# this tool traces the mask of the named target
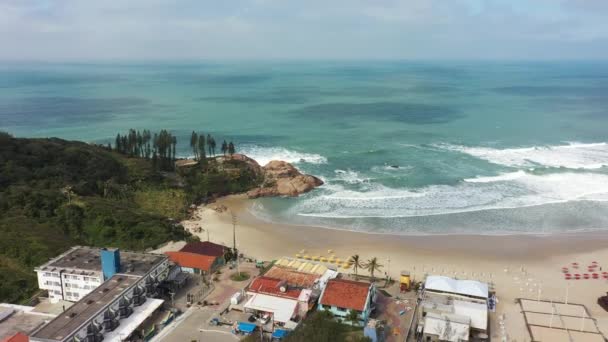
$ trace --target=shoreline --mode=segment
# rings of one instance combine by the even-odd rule
[[[207,240],[207,233],[210,241],[231,247],[233,242],[231,210],[237,216],[236,235],[237,248],[246,256],[262,260],[272,260],[285,256],[293,257],[297,254],[306,254],[310,256],[335,256],[345,260],[357,253],[364,261],[376,256],[383,267],[376,275],[380,278],[387,273],[396,280],[401,270],[408,270],[416,281],[422,280],[426,274],[436,274],[465,279],[472,279],[492,283],[499,299],[496,312],[490,315],[493,334],[499,333],[498,315],[505,315],[505,324],[511,340],[528,340],[524,319],[515,301],[518,297],[536,299],[542,287],[541,300],[564,301],[564,296],[568,292],[569,302],[584,304],[597,321],[601,331],[608,336],[608,314],[596,302],[599,296],[605,295],[608,284],[606,280],[588,280],[568,281],[564,280],[561,268],[574,262],[584,265],[596,260],[608,271],[608,231],[581,233],[564,233],[545,235],[433,235],[415,236],[353,231],[307,226],[278,224],[261,220],[250,213],[248,208],[253,202],[241,194],[218,198],[214,203],[197,208],[191,219],[182,222],[184,227],[203,240]],[[214,209],[225,205],[227,210],[219,212]],[[199,233],[194,232],[198,226],[204,230]],[[359,274],[368,274],[367,270],[360,270]],[[572,273],[585,273],[582,269]]]

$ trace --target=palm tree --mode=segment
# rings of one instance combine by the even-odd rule
[[[371,259],[365,264],[365,268],[368,270],[369,270],[372,280],[374,280],[374,272],[377,271],[378,271],[384,266],[380,264],[379,263],[376,257],[375,257]]]
[[[355,275],[356,278],[358,278],[358,269],[363,267],[364,266],[360,259],[360,256],[357,254],[354,255],[349,258],[349,262],[353,264],[353,268]]]

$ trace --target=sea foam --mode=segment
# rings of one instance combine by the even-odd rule
[[[516,148],[499,149],[484,147],[471,147],[455,145],[439,145],[442,147],[450,150],[457,151],[488,161],[492,163],[512,167],[533,167],[537,166],[552,167],[561,167],[573,169],[597,169],[608,165],[608,144],[603,142],[601,143],[577,143],[573,142],[565,145],[545,146],[539,146]]]
[[[509,209],[580,200],[601,201],[608,201],[608,175],[593,173],[578,173],[574,172],[537,175],[521,171],[500,176],[471,179],[452,185],[433,185],[417,189],[396,189],[376,184],[367,191],[355,191],[339,185],[329,185],[324,194],[308,198],[290,209],[294,215],[327,218],[383,218],[429,216],[496,209]]]
[[[299,152],[280,147],[263,147],[255,145],[242,146],[239,152],[241,152],[258,162],[262,166],[273,160],[279,160],[295,164],[300,163],[319,164],[323,164],[327,163],[327,159],[325,157],[318,154]]]

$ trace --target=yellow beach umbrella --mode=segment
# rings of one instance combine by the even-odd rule
[[[327,259],[324,257],[320,257],[320,261],[323,262],[327,262]]]
[[[314,256],[313,255],[312,260],[317,261],[319,261],[320,257],[321,256]]]
[[[304,255],[303,258],[309,260],[312,258],[308,255]]]
[[[296,259],[297,258],[301,258],[301,254],[295,254]]]
[[[342,263],[343,262],[340,258],[336,258],[335,261],[335,263]]]

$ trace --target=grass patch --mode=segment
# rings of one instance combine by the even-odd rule
[[[140,208],[148,212],[179,220],[184,218],[185,216],[184,210],[186,201],[186,195],[184,191],[180,189],[149,189],[137,190],[134,194],[134,201]]]
[[[236,272],[230,276],[230,279],[234,281],[244,281],[250,279],[250,276],[248,272]]]

